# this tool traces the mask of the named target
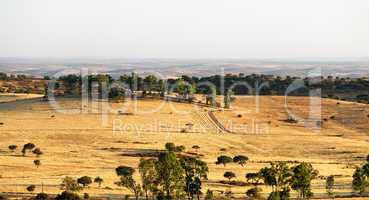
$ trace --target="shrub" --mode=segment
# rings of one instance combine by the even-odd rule
[[[77,194],[72,192],[66,191],[65,191],[60,194],[56,196],[55,200],[82,200],[80,196]]]
[[[246,196],[252,198],[260,198],[261,196],[261,194],[260,194],[262,190],[261,188],[255,187],[253,188],[252,188],[246,191]]]
[[[120,166],[116,168],[116,174],[119,176],[130,176],[136,171],[132,168],[127,166]]]
[[[34,185],[30,185],[26,188],[28,192],[33,192],[36,188],[36,186]]]
[[[36,195],[35,200],[47,200],[48,199],[48,195],[45,193],[40,193]]]
[[[228,171],[224,173],[224,177],[228,179],[229,179],[229,181],[233,178],[237,177],[236,176],[234,172]]]
[[[225,167],[227,163],[229,163],[233,162],[233,159],[231,157],[223,155],[222,155],[218,157],[216,163],[217,165],[222,164],[223,164]]]
[[[90,197],[88,193],[84,193],[83,199],[87,200],[87,199],[91,198]]]
[[[205,200],[213,200],[214,198],[214,196],[213,191],[208,189],[205,196]]]
[[[44,153],[39,149],[41,148],[36,148],[31,152],[34,154],[38,157],[42,155]]]
[[[39,160],[34,160],[34,164],[37,168],[41,165],[41,161]]]
[[[64,178],[61,185],[61,189],[69,192],[77,192],[81,190],[82,188],[77,182],[76,180],[72,178],[67,176],[67,177]]]
[[[14,152],[17,148],[19,146],[15,145],[9,145],[8,148],[10,151]]]
[[[233,159],[233,162],[240,164],[242,166],[244,166],[249,159],[247,156],[239,155],[237,157],[236,155]]]
[[[100,177],[96,177],[94,180],[94,182],[98,184],[99,186],[100,188],[101,186],[101,185],[103,181],[104,180]]]
[[[238,118],[242,118],[242,115],[240,114],[237,115]]]
[[[91,177],[85,176],[82,177],[78,179],[77,180],[78,183],[82,185],[84,186],[82,187],[85,187],[91,184],[92,182],[92,181]]]

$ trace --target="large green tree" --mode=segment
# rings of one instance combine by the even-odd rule
[[[172,199],[175,197],[179,198],[182,194],[183,193],[184,181],[184,176],[183,178],[184,171],[174,152],[169,151],[159,155],[159,157],[158,161],[156,165],[156,169],[158,176],[158,182],[166,196],[167,200]]]
[[[147,200],[149,199],[149,192],[151,192],[151,195],[155,195],[154,194],[157,189],[156,188],[156,184],[158,175],[155,167],[157,163],[157,160],[152,158],[150,159],[143,159],[143,157],[140,161],[139,166],[139,172],[141,177],[142,185],[143,190],[145,194]]]

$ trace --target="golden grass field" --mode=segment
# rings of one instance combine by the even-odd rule
[[[104,179],[103,187],[99,188],[94,184],[83,191],[93,196],[121,196],[129,192],[113,183],[118,180],[114,169],[121,164],[136,167],[140,158],[121,154],[136,153],[163,148],[166,142],[173,142],[177,145],[186,145],[186,151],[191,152],[193,144],[201,146],[199,153],[203,155],[202,159],[208,163],[210,169],[209,178],[203,189],[210,188],[219,192],[229,190],[229,186],[220,184],[225,171],[235,171],[238,180],[245,181],[245,173],[256,172],[270,161],[309,161],[319,171],[322,178],[314,181],[313,190],[318,196],[325,193],[325,176],[336,175],[336,194],[348,194],[351,190],[351,178],[354,168],[363,163],[369,151],[369,105],[342,101],[322,99],[322,118],[326,118],[320,131],[311,130],[300,123],[293,124],[283,121],[288,117],[284,107],[284,97],[270,96],[260,96],[258,111],[255,105],[255,98],[238,96],[232,105],[232,109],[213,111],[216,117],[227,129],[243,126],[243,130],[235,130],[231,133],[220,133],[207,116],[209,108],[183,103],[168,102],[157,100],[141,100],[137,102],[110,103],[103,115],[99,107],[103,107],[101,102],[93,102],[82,106],[78,99],[57,99],[60,110],[56,111],[49,102],[38,100],[14,101],[0,104],[0,140],[0,192],[17,192],[26,193],[26,187],[31,184],[37,185],[35,193],[41,191],[41,183],[45,193],[61,193],[59,186],[63,177],[70,176],[77,178],[85,175],[93,177],[99,176]],[[288,97],[289,110],[300,116],[307,117],[309,109],[309,99],[305,97]],[[240,154],[249,156],[250,160],[245,167],[234,164],[230,164],[225,167],[214,164],[217,157],[223,154],[231,156]],[[40,158],[42,165],[37,169],[33,163],[36,157],[30,154],[23,158],[20,152],[22,145],[29,142],[36,144],[45,153]],[[231,187],[236,196],[244,196],[244,192],[251,187]],[[193,129],[187,133],[180,133],[187,123],[194,123]],[[7,147],[12,144],[18,145],[17,153],[11,153]],[[132,115],[118,115],[118,111],[134,114]],[[271,190],[264,186],[263,193],[267,193]],[[0,96],[0,102],[4,100],[11,98]]]

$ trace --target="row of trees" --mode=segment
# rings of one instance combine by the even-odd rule
[[[367,90],[369,86],[369,80],[362,78],[353,79],[345,78],[321,77],[321,81],[316,83],[308,78],[291,77],[287,76],[283,78],[278,76],[268,75],[261,75],[253,74],[249,75],[239,74],[238,75],[228,74],[224,76],[217,75],[205,77],[193,77],[185,76],[175,79],[160,79],[153,75],[149,75],[145,77],[141,77],[134,73],[128,75],[122,75],[115,81],[110,75],[103,74],[95,75],[91,75],[87,77],[89,83],[97,82],[100,89],[101,83],[111,84],[116,81],[126,84],[127,88],[133,91],[142,91],[151,93],[155,91],[162,94],[172,88],[174,92],[186,95],[195,93],[212,95],[215,94],[226,94],[230,91],[237,95],[254,94],[257,87],[260,87],[259,95],[284,95],[287,89],[294,81],[299,80],[305,83],[306,87],[294,91],[292,95],[309,95],[309,89],[318,88],[322,88],[322,95],[328,97],[336,97],[337,94],[344,94],[350,92],[358,94],[358,99],[369,102]],[[82,77],[75,75],[66,75],[59,78],[59,82],[62,82],[67,91],[80,91],[82,82]],[[111,97],[123,95],[124,91],[114,86],[109,92]],[[210,83],[215,87],[210,87],[204,83]],[[251,88],[248,87],[241,83],[247,83]],[[261,88],[261,83],[269,83],[263,85]],[[223,87],[225,91],[220,91]]]

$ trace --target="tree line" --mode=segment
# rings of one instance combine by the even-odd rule
[[[296,80],[301,81],[305,86],[291,92],[291,95],[298,95],[302,96],[309,95],[309,90],[319,88],[322,90],[322,97],[339,98],[339,94],[352,93],[356,93],[355,99],[359,101],[369,102],[368,94],[369,80],[364,78],[344,78],[328,76],[326,77],[320,77],[319,81],[313,81],[317,78],[304,78],[287,76],[283,77],[278,76],[257,74],[245,75],[241,73],[237,75],[233,74],[227,74],[223,76],[216,75],[205,77],[188,76],[184,75],[175,79],[160,79],[153,75],[142,77],[135,73],[123,75],[114,80],[110,75],[105,74],[91,75],[87,77],[89,83],[96,82],[100,85],[104,82],[109,84],[118,83],[124,83],[126,88],[132,91],[143,91],[145,94],[154,92],[161,93],[170,91],[185,94],[197,93],[200,94],[225,94],[230,91],[236,95],[255,95],[256,93],[260,95],[284,95],[288,87]],[[59,77],[59,83],[64,83],[67,92],[80,91],[81,84],[83,79],[80,76],[71,74],[65,76]],[[121,95],[125,93],[117,87],[112,87],[109,93],[109,97],[115,97]]]

